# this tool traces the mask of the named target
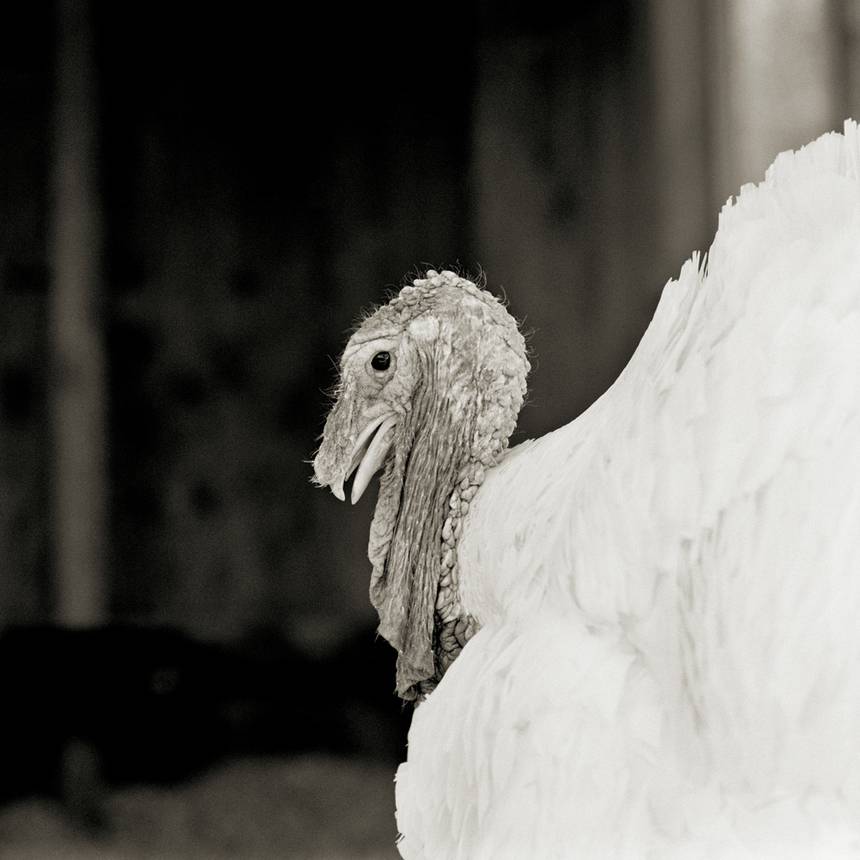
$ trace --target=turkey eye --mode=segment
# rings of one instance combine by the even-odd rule
[[[372,369],[379,371],[384,371],[388,369],[390,365],[390,352],[379,352],[373,356],[371,363]]]

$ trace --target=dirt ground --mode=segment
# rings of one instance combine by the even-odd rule
[[[183,785],[168,788],[130,787],[108,793],[101,805],[102,825],[89,831],[76,824],[59,802],[45,798],[28,799],[0,808],[0,858],[11,860],[192,860],[303,858],[318,860],[396,860],[393,773],[389,766],[327,756],[308,756],[291,759],[242,759],[223,764]]]

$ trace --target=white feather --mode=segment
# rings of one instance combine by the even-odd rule
[[[860,133],[847,121],[843,135],[828,134],[798,152],[779,155],[759,187],[748,186],[724,208],[706,269],[695,255],[666,287],[652,322],[627,368],[608,392],[574,422],[541,439],[518,446],[488,474],[465,523],[459,550],[462,604],[482,625],[435,691],[415,713],[407,758],[397,776],[398,821],[404,858],[707,858],[860,856]]]

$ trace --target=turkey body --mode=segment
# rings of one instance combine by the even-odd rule
[[[665,288],[651,324],[620,379],[587,411],[566,427],[512,449],[488,474],[466,517],[458,551],[463,605],[481,627],[413,718],[408,758],[397,774],[399,848],[405,858],[708,858],[860,856],[860,135],[849,121],[843,135],[828,134],[803,149],[778,157],[761,186],[748,186],[723,211],[706,266],[695,256]]]

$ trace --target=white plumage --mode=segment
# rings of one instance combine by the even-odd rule
[[[723,211],[706,265],[695,255],[666,287],[650,327],[618,381],[578,420],[544,437],[515,447],[486,477],[468,511],[458,549],[461,605],[481,626],[414,716],[407,760],[396,774],[397,818],[404,858],[634,858],[860,857],[860,133],[847,121],[843,135],[827,134],[800,151],[779,155],[761,186],[747,186]]]

